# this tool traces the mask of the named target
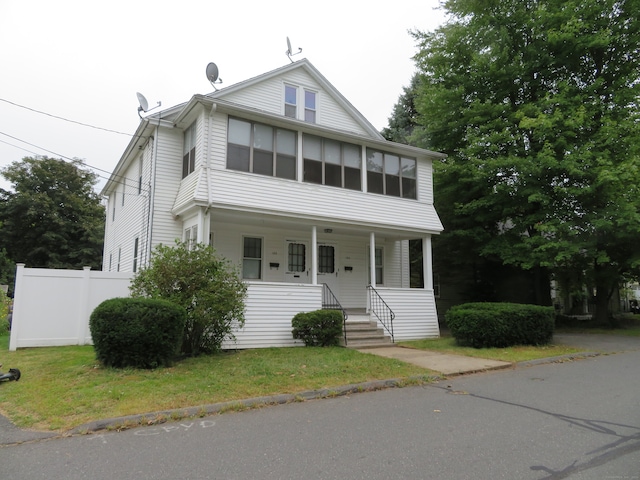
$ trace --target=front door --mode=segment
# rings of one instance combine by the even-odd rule
[[[308,267],[307,256],[307,243],[291,240],[287,240],[286,250],[287,252],[286,268],[285,273],[286,282],[291,283],[311,283],[310,271],[310,264]]]
[[[320,243],[318,246],[318,283],[323,283],[327,284],[336,297],[339,299],[338,269],[336,265],[336,254],[334,245]]]

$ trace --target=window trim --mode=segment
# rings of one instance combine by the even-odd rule
[[[302,138],[303,147],[302,148],[302,164],[303,168],[302,177],[302,182],[319,185],[363,192],[362,177],[363,162],[362,155],[362,149],[360,145],[324,137],[312,134],[303,133]],[[334,142],[338,144],[340,149],[340,185],[327,184],[326,165],[337,165],[339,164],[327,162],[325,154],[326,150],[326,142]],[[358,179],[359,189],[351,188],[346,186],[347,182],[346,176],[347,168],[354,169],[356,168],[346,165],[345,158],[345,146],[352,146],[357,148],[359,164],[357,179]],[[304,146],[305,138],[313,137],[320,140],[320,160],[314,159],[307,159],[304,154]],[[308,180],[305,176],[305,161],[321,162],[321,183]]]
[[[197,121],[194,121],[188,128],[184,130],[183,137],[183,145],[182,174],[182,178],[185,178],[195,171],[195,162],[197,142]],[[189,147],[189,150],[185,150]]]
[[[252,281],[263,280],[264,278],[264,237],[260,236],[250,235],[242,235],[241,249],[242,269],[242,280]],[[260,248],[259,257],[245,257],[245,239],[256,239],[260,240]],[[258,278],[245,277],[245,260],[258,260],[259,264],[258,274]]]
[[[227,122],[227,137],[226,170],[238,171],[286,180],[297,181],[298,165],[297,159],[298,149],[298,135],[297,131],[239,117],[229,116]],[[267,152],[268,150],[259,149],[255,147],[255,126],[262,126],[270,128],[272,132],[272,148],[271,153],[272,167],[271,174],[267,174],[254,171],[255,167],[254,163],[256,150],[260,152]],[[250,130],[249,145],[240,145],[229,141],[230,123],[232,120],[238,122],[243,122],[250,125]],[[249,149],[249,163],[248,170],[233,168],[229,167],[229,157],[230,145]],[[282,153],[278,151],[278,132],[287,132],[293,135],[294,142],[293,155]],[[292,162],[294,170],[292,176],[278,176],[278,160],[283,161],[287,158]]]
[[[400,154],[384,151],[376,148],[366,147],[366,158],[365,162],[366,166],[367,184],[367,192],[380,195],[392,196],[398,198],[413,200],[418,200],[418,174],[417,170],[418,164],[417,158],[405,156]],[[397,158],[399,163],[399,173],[397,177],[399,182],[399,195],[395,195],[387,192],[386,156]],[[368,158],[374,153],[379,153],[382,157],[382,172],[377,172],[369,168]],[[410,160],[414,162],[415,168],[415,178],[407,177],[404,176],[402,166],[403,160]],[[382,192],[372,191],[371,186],[374,182],[370,181],[369,173],[382,175]],[[405,178],[414,181],[414,196],[409,196],[404,190],[404,182]]]

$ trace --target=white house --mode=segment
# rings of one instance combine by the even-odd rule
[[[338,304],[350,314],[350,319],[367,319],[385,326],[385,334],[399,340],[439,336],[432,278],[431,237],[443,229],[433,205],[432,160],[443,158],[443,154],[386,141],[364,117],[305,59],[206,95],[194,95],[189,101],[142,118],[138,129],[101,193],[108,198],[103,267],[107,271],[133,272],[148,264],[154,246],[174,243],[175,239],[210,243],[221,254],[239,265],[248,286],[246,325],[237,335],[239,348],[296,345],[291,335],[291,317],[300,312]],[[421,239],[423,250],[424,288],[409,288],[409,240]]]

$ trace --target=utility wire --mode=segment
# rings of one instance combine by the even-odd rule
[[[12,102],[8,100],[0,98],[0,101],[28,110],[44,115],[69,122],[96,129],[131,137],[135,136],[133,135],[115,130],[105,128],[96,126],[93,125],[72,120],[45,112]]]
[[[107,177],[97,174],[98,177],[103,179],[108,180],[112,172],[107,171],[91,165],[80,159],[73,159],[66,156],[31,143],[0,131],[0,134],[31,146],[72,162],[76,161],[89,168],[108,174]],[[116,175],[122,178],[122,180],[114,180],[114,183],[116,183],[131,187],[137,188],[137,184],[133,179],[134,184],[128,183],[127,184],[128,178],[120,175]],[[0,140],[0,142],[13,146],[34,154],[34,155],[38,155],[38,154],[12,144]]]

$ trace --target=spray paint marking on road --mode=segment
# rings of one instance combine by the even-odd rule
[[[189,431],[194,427],[197,429],[201,429],[213,427],[215,425],[215,421],[209,420],[203,420],[198,422],[182,423],[159,426],[160,427],[149,427],[151,428],[144,427],[134,431],[133,434],[137,436],[155,436],[180,431]],[[101,440],[101,444],[107,444],[107,437],[117,434],[113,433],[111,434],[101,434],[91,435],[87,440]]]

